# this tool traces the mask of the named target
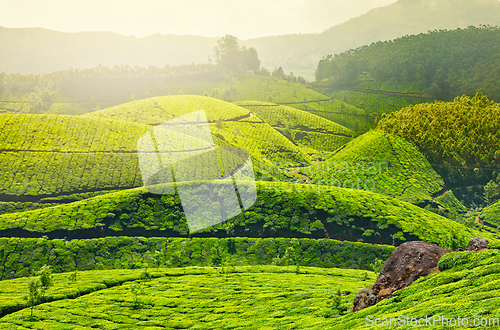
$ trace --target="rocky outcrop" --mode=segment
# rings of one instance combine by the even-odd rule
[[[384,299],[391,298],[394,291],[399,290],[408,286],[420,277],[428,275],[430,270],[436,267],[441,256],[451,251],[432,243],[417,241],[412,242],[406,242],[398,247],[385,262],[375,283],[368,291],[364,290],[359,290],[355,298],[351,312],[354,312],[373,305]]]
[[[485,239],[478,237],[474,237],[468,244],[468,245],[466,249],[468,251],[480,251],[486,249],[489,242]]]

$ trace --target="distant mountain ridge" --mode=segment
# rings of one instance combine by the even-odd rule
[[[256,48],[259,53],[263,65],[271,67],[280,66],[289,70],[301,70],[315,68],[319,60],[325,55],[339,53],[378,41],[390,40],[404,35],[421,33],[436,29],[453,29],[466,27],[472,25],[500,25],[500,1],[496,0],[401,0],[390,5],[374,9],[363,15],[359,16],[339,25],[334,26],[320,34],[313,34],[278,36],[269,37],[247,40],[245,45]]]
[[[452,29],[474,25],[500,25],[500,0],[400,0],[390,5],[372,10],[365,14],[333,27],[320,34],[303,34],[274,36],[245,40],[242,44],[256,49],[264,67],[272,68],[282,66],[287,72],[291,70],[311,78],[319,60],[325,55],[338,53],[376,41],[393,39],[408,34],[416,34],[436,29]],[[212,49],[219,38],[211,38],[196,36],[163,35],[157,34],[141,38],[129,37],[107,32],[63,33],[39,28],[19,29],[0,27],[0,72],[13,73],[34,73],[41,74],[69,68],[90,68],[98,65],[111,66],[125,64],[130,65],[163,67],[167,64],[172,65],[207,62],[207,57],[212,54]]]

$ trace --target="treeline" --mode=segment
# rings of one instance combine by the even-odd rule
[[[371,270],[376,259],[386,260],[395,248],[387,245],[376,245],[327,239],[267,238],[154,238],[132,237],[108,237],[106,238],[67,241],[60,239],[53,240],[25,238],[0,238],[0,280],[33,275],[44,265],[50,265],[55,272],[68,272],[76,270],[111,269],[135,269],[147,267],[223,266],[238,265],[258,265],[283,264],[284,260],[288,265],[310,266],[315,267],[361,269]]]
[[[183,77],[188,78],[197,79],[201,76],[216,78],[220,76],[214,64],[195,64],[172,66],[167,65],[161,69],[150,65],[148,68],[138,67],[131,67],[127,65],[116,65],[112,68],[105,67],[100,65],[98,67],[86,69],[72,69],[58,71],[43,75],[29,74],[25,75],[17,74],[8,74],[0,73],[0,93],[22,93],[35,92],[37,88],[43,90],[51,90],[62,89],[80,81],[91,80],[135,78],[136,79],[150,79]]]
[[[358,88],[410,93],[424,93],[441,100],[452,100],[455,96],[465,94],[472,97],[479,88],[492,99],[500,101],[500,86],[498,82],[500,75],[500,28],[488,26],[471,27],[464,29],[431,31],[425,34],[406,36],[390,41],[381,41],[336,55],[328,55],[319,62],[316,72],[316,80],[328,79],[333,85],[342,88]]]

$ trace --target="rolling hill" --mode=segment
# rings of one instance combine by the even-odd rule
[[[416,204],[432,202],[433,195],[438,194],[444,187],[444,182],[432,167],[425,157],[411,144],[398,136],[377,131],[371,131],[351,141],[324,162],[320,162],[299,170],[300,172],[309,177],[314,184],[321,184],[332,185],[340,187],[367,190],[383,194]]]
[[[152,129],[151,123],[158,124],[171,119],[175,116],[198,109],[205,108],[215,140],[219,146],[242,147],[252,155],[258,176],[269,173],[267,168],[279,163],[282,167],[309,163],[309,156],[280,133],[255,116],[251,118],[248,110],[226,102],[201,96],[173,96],[164,98],[143,100],[124,105],[120,108],[99,111],[87,116],[27,115],[0,115],[2,128],[0,135],[2,140],[0,157],[2,182],[0,193],[3,202],[37,202],[44,198],[51,198],[52,202],[57,202],[57,196],[65,195],[70,200],[76,198],[70,195],[136,187],[143,185],[138,162],[137,141],[142,135]],[[147,107],[148,115],[145,115],[144,107]]]
[[[320,151],[332,152],[339,148],[352,139],[355,134],[352,130],[321,117],[289,106],[259,101],[244,101],[235,103],[248,109],[261,118],[272,127],[276,129],[285,136],[296,144],[312,153],[316,153]]]

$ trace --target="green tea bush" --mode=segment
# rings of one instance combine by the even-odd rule
[[[107,238],[74,240],[68,241],[57,239],[53,240],[24,238],[0,238],[0,279],[6,279],[34,275],[46,263],[55,273],[100,269],[138,269],[146,267],[165,267],[240,265],[271,265],[276,258],[286,257],[288,265],[296,264],[302,266],[370,269],[370,265],[376,259],[387,259],[394,249],[393,246],[368,244],[327,239],[253,238],[152,238],[130,237],[105,237]],[[159,264],[151,257],[157,254],[162,254],[162,260]]]

